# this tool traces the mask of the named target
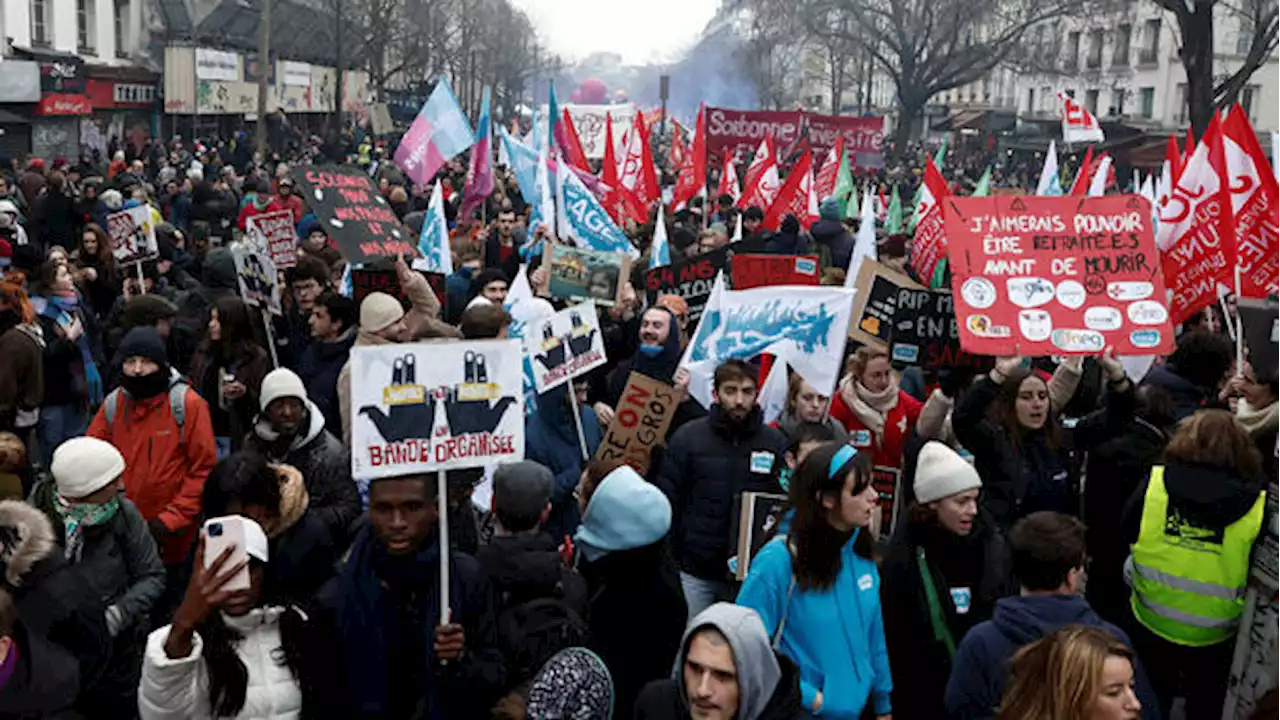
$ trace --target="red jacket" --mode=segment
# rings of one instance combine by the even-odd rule
[[[904,445],[922,410],[922,403],[899,389],[897,405],[887,415],[882,441],[877,441],[874,433],[862,422],[845,401],[843,392],[838,391],[832,400],[830,416],[843,424],[849,434],[849,443],[862,452],[870,450],[873,454],[875,467],[902,469]]]
[[[237,228],[245,232],[247,219],[255,216],[285,209],[280,206],[274,198],[262,209],[258,209],[252,200],[246,203],[240,210],[237,220]]]
[[[184,428],[180,429],[171,411],[168,392],[136,403],[122,392],[111,427],[105,419],[105,405],[99,409],[89,427],[88,435],[110,442],[124,457],[126,464],[123,480],[126,494],[148,521],[158,518],[171,533],[163,542],[160,551],[163,563],[172,564],[185,561],[196,536],[196,523],[201,511],[201,498],[206,478],[216,462],[216,450],[208,405],[194,390],[186,389],[186,416]]]
[[[291,211],[293,219],[295,225],[299,223],[305,213],[305,208],[301,197],[291,193],[287,198],[278,195],[272,200],[272,204],[279,206],[279,209]]]

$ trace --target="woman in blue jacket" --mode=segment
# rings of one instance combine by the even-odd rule
[[[791,483],[789,500],[795,514],[787,536],[776,537],[765,545],[753,561],[736,603],[758,611],[777,648],[800,667],[803,704],[814,716],[857,720],[869,703],[879,720],[890,718],[892,682],[882,621],[879,590],[880,578],[871,552],[872,540],[868,528],[879,497],[871,482],[871,456],[846,445],[832,442],[815,449],[804,459]]]

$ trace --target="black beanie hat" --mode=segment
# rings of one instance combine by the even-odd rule
[[[126,360],[132,357],[142,357],[150,360],[161,366],[162,370],[167,370],[169,363],[164,342],[156,330],[152,327],[135,327],[126,334],[120,346],[119,351],[121,358]]]

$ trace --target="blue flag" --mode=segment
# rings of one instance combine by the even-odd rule
[[[414,262],[414,268],[448,276],[454,273],[451,250],[440,182],[436,180],[430,200],[424,216],[422,229],[419,241],[419,249],[423,256]]]
[[[650,269],[671,264],[670,246],[665,225],[663,204],[659,203],[658,211],[655,222],[654,231],[650,252]]]
[[[538,155],[536,150],[508,133],[505,129],[500,129],[501,137],[503,144],[506,149],[511,170],[515,176],[523,198],[527,204],[532,205],[536,207],[540,199],[540,194],[537,187],[537,169]]]
[[[578,246],[604,252],[621,252],[635,258],[640,255],[627,237],[608,215],[597,199],[573,172],[561,162],[561,166],[556,174],[558,182],[558,221],[560,237],[574,240]]]

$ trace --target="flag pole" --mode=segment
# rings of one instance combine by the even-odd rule
[[[1237,261],[1234,270],[1234,290],[1237,306],[1236,320],[1232,320],[1229,314],[1224,315],[1224,321],[1234,329],[1236,356],[1236,376],[1240,378],[1243,374],[1244,355],[1243,350],[1243,328],[1237,307],[1241,297],[1241,267]]]

